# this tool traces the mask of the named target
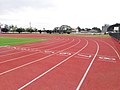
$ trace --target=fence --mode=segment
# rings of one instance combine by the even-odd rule
[[[120,32],[113,32],[108,34],[113,38],[115,38],[120,44]]]
[[[112,41],[114,42],[115,47],[116,47],[119,54],[120,56],[120,32],[118,33],[119,32],[115,33],[110,33],[108,34],[112,37]]]

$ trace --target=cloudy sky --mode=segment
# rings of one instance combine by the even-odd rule
[[[75,28],[78,26],[80,26],[82,28],[91,28],[95,26],[101,28],[101,26],[105,24],[109,24],[120,23],[120,1],[118,0],[0,0],[0,23],[5,24],[12,25],[10,24],[16,25],[19,27],[29,27],[29,23],[31,22],[32,27],[37,27],[35,28],[41,29],[45,28],[48,29],[52,29],[57,26],[65,25],[69,25],[74,28]]]

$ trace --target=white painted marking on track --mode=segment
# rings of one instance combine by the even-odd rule
[[[1,73],[0,72],[0,76],[7,73],[18,69],[29,65],[42,60],[54,55],[62,51],[64,51],[73,47],[80,43],[80,39],[79,42],[69,47],[57,52],[53,54],[51,54],[42,58],[36,60],[25,64],[19,66],[8,70]],[[20,58],[20,57],[19,56],[19,58]],[[13,58],[13,60],[14,60],[14,59]]]
[[[96,58],[99,51],[99,46],[98,42],[94,41],[97,45],[97,50],[93,58],[86,71],[78,85],[76,89],[76,90],[80,90],[81,86],[83,83],[91,67],[95,59]]]
[[[37,77],[32,80],[24,85],[17,90],[22,90],[23,89],[35,81],[43,76],[51,71],[65,62],[80,52],[87,47],[88,43],[88,40],[86,44],[82,49],[81,49],[75,53],[64,60],[51,68],[43,73],[41,74]]]
[[[98,58],[104,60],[109,61],[107,60],[111,61],[115,61],[117,59],[114,58],[101,56]]]
[[[71,53],[67,52],[61,52],[58,54],[63,55],[71,55]]]
[[[90,58],[93,56],[89,55],[78,54],[78,56]]]
[[[110,46],[115,52],[117,55],[120,61],[120,56],[116,49],[111,45],[108,43],[104,41],[101,42],[103,42]]]

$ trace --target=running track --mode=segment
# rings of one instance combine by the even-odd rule
[[[20,45],[14,46],[0,47],[0,90],[120,90],[120,50],[120,44],[116,43],[114,43],[114,40],[110,38],[98,38],[88,37],[66,36],[59,36],[49,35],[29,34],[0,34],[0,36],[18,37],[33,38],[46,38],[50,39],[44,42],[38,42]]]

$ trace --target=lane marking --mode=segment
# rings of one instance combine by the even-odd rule
[[[114,62],[115,63],[116,62],[116,58],[111,57],[99,56],[98,59],[99,57],[99,61],[103,61],[110,62]]]
[[[7,73],[18,69],[29,65],[42,60],[54,55],[62,51],[64,51],[73,47],[80,43],[81,41],[79,39],[78,43],[75,44],[69,47],[57,52],[53,54],[51,54],[42,58],[36,60],[25,64],[19,66],[8,70],[1,73],[0,72],[0,76]]]
[[[10,55],[17,54],[22,52],[26,52],[24,51],[18,51],[20,52],[15,52],[3,55],[0,55],[0,57],[9,56]]]
[[[58,47],[54,47],[47,50],[51,50],[62,46],[69,44],[65,42],[66,44],[59,45]],[[73,38],[73,40],[71,42],[75,40]],[[69,43],[70,43],[70,42],[69,41]]]
[[[93,41],[97,44],[97,50],[93,58],[86,71],[78,85],[76,89],[76,90],[80,90],[81,86],[83,83],[88,73],[89,72],[92,65],[94,61],[98,54],[100,46],[99,48],[99,45],[97,41]]]
[[[41,74],[37,77],[32,80],[24,85],[17,90],[21,90],[29,85],[35,81],[43,76],[51,71],[65,62],[74,56],[87,47],[88,43],[88,41],[86,39],[87,42],[85,46],[83,47],[81,48],[83,49],[81,49],[75,53],[64,60],[54,66],[43,73]]]
[[[99,59],[109,60],[113,60],[113,61],[117,59],[113,58],[105,57],[99,57]]]
[[[0,63],[10,62],[10,61],[14,61],[14,58],[12,59],[1,62]],[[7,56],[8,55],[16,54],[16,52],[5,55],[1,55],[0,57]],[[22,58],[26,56],[29,56],[33,54],[25,55],[24,56],[18,57],[18,60],[19,58]],[[36,55],[37,53],[42,53],[42,51],[39,51],[39,52],[35,53]],[[25,51],[20,51],[20,52],[17,52],[17,53],[25,52]],[[74,39],[71,42],[69,42],[70,43],[74,41]],[[8,46],[10,48],[11,46]],[[30,49],[28,49],[29,51]],[[68,44],[68,43],[67,43]],[[65,44],[66,45],[66,44]],[[59,46],[58,46],[59,47]],[[19,49],[19,48],[18,48]],[[64,50],[64,49],[63,49]],[[62,51],[62,50],[61,50]],[[33,53],[34,54],[34,53]],[[16,59],[16,58],[15,58]]]
[[[89,58],[93,57],[90,55],[88,55],[78,54],[78,56]]]
[[[8,46],[8,45],[7,46],[4,46],[5,48],[12,49],[12,46]],[[6,55],[1,55],[1,56],[7,56],[7,55],[17,54],[14,52]],[[2,52],[14,51],[14,50],[6,50]],[[20,50],[20,48],[22,48],[22,47],[17,47],[16,50]],[[34,43],[32,43],[32,45],[30,43],[29,46],[32,46]],[[55,41],[51,43],[55,43]],[[68,41],[69,39],[65,40]],[[63,39],[60,39],[60,40],[63,40]],[[45,46],[47,43],[45,43]],[[35,47],[39,45],[36,45]],[[30,51],[30,49],[27,50]],[[36,51],[38,51],[37,49]],[[0,53],[2,53],[1,51]],[[49,43],[50,44],[51,42]],[[26,44],[25,45],[26,46]],[[57,41],[58,42],[58,41]],[[28,45],[28,44],[27,44]],[[27,48],[27,47],[26,47]],[[14,49],[15,49],[15,48]],[[21,52],[21,51],[20,51]]]
[[[9,52],[10,51],[14,51],[12,50],[4,50],[6,51],[1,51],[0,53]]]
[[[105,43],[113,49],[117,55],[120,61],[120,56],[116,49],[111,45],[108,43],[104,41],[101,41]]]
[[[67,52],[61,52],[58,54],[63,55],[71,55],[71,53]]]

